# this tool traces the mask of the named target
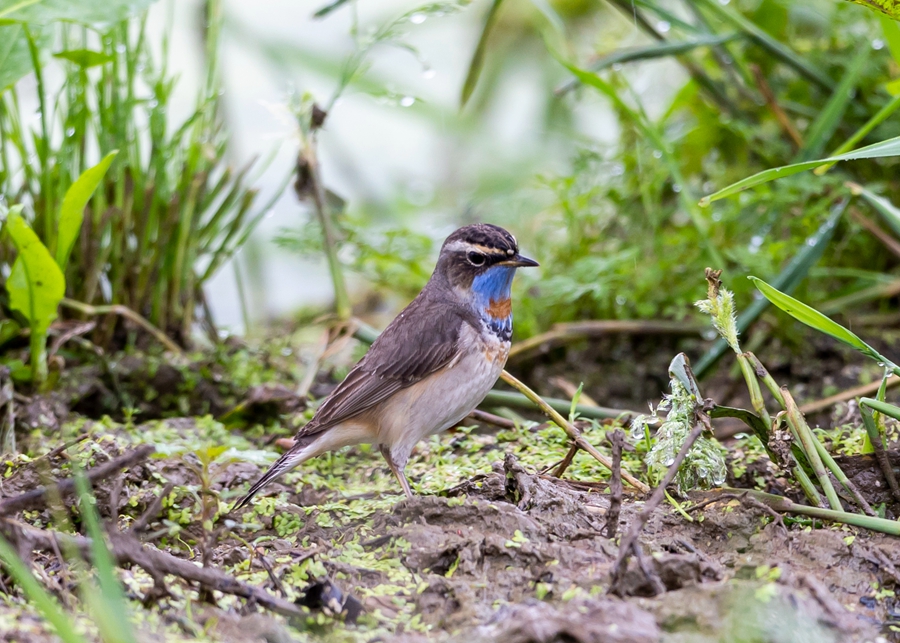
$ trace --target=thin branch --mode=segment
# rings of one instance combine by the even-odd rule
[[[144,460],[156,450],[153,445],[141,445],[136,449],[88,470],[86,476],[92,487],[96,482],[107,478],[123,469],[132,467]],[[0,501],[0,516],[6,516],[27,509],[32,509],[44,504],[45,498],[49,491],[47,487],[41,486],[28,492]],[[59,497],[64,497],[73,493],[75,489],[74,478],[68,478],[60,481],[50,488]]]
[[[554,422],[563,429],[572,440],[582,449],[586,451],[602,465],[612,472],[612,463],[610,459],[603,455],[581,435],[580,431],[549,405],[538,395],[523,383],[509,373],[504,370],[500,376],[504,381],[518,390],[536,405]],[[631,486],[644,493],[650,492],[649,486],[623,471],[622,476]]]
[[[61,306],[75,310],[87,315],[93,315],[116,314],[129,320],[141,327],[157,339],[167,350],[182,356],[183,350],[162,331],[138,313],[123,305],[117,304],[95,306],[63,297],[60,303]]]

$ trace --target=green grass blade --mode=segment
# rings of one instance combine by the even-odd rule
[[[840,201],[833,206],[827,219],[814,234],[807,238],[801,249],[773,281],[774,286],[785,292],[792,292],[807,275],[812,267],[818,261],[832,237],[838,222],[847,206],[847,199]],[[728,344],[722,339],[718,339],[694,366],[695,376],[700,377],[729,349]],[[766,299],[756,299],[737,318],[738,333],[743,333],[755,321],[768,305]]]
[[[831,164],[842,161],[875,158],[882,158],[900,155],[900,137],[895,137],[878,143],[864,147],[854,151],[828,158],[798,163],[766,170],[741,180],[701,199],[699,204],[704,207],[715,201],[735,194],[749,188],[781,178],[789,176],[827,164]]]
[[[874,360],[893,369],[900,369],[853,333],[816,310],[802,302],[780,291],[758,278],[750,276],[751,280],[759,291],[773,304],[799,321],[846,344]]]
[[[872,398],[864,397],[860,399],[860,405],[865,405],[883,414],[895,419],[900,420],[900,408],[892,404],[881,401]]]
[[[870,53],[867,47],[861,47],[844,72],[838,86],[807,132],[804,146],[799,155],[797,160],[806,161],[819,156],[824,152],[826,143],[832,138],[854,94],[857,82],[865,64],[869,59]]]
[[[900,236],[900,210],[887,199],[877,195],[866,188],[857,184],[848,182],[847,185],[853,194],[862,197],[882,218],[892,229],[896,235]]]
[[[128,611],[125,596],[116,574],[114,561],[105,543],[105,536],[101,527],[99,517],[93,505],[93,499],[86,476],[80,471],[74,476],[82,518],[91,539],[91,551],[100,586],[100,597],[92,597],[92,602],[101,613],[94,615],[104,641],[108,643],[136,643],[134,632],[128,620]]]
[[[58,603],[40,584],[6,539],[0,536],[0,561],[26,596],[30,600],[41,615],[52,627],[61,640],[65,643],[87,643],[78,633],[73,618],[67,616]]]
[[[108,154],[96,165],[84,171],[66,192],[60,209],[59,218],[56,254],[56,263],[64,272],[73,246],[80,232],[85,208],[92,195],[101,182],[119,150],[114,150]]]
[[[483,66],[485,53],[490,34],[496,22],[503,0],[494,0],[489,10],[477,45],[469,66],[466,78],[462,88],[460,102],[460,108],[465,107],[475,88]]]
[[[848,139],[831,154],[831,156],[841,155],[850,150],[873,130],[900,108],[900,95],[894,97],[886,104]],[[828,171],[834,164],[827,164],[814,170],[814,174],[818,175],[822,175]]]

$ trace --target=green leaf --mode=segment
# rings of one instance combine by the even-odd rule
[[[750,275],[749,278],[760,292],[773,304],[799,321],[848,345],[884,365],[893,368],[897,368],[892,362],[883,356],[853,333],[816,310],[802,302],[788,295],[781,292],[760,279]]]
[[[900,420],[900,408],[894,405],[871,398],[865,397],[859,399],[860,406],[866,406],[892,418]]]
[[[6,24],[0,26],[0,92],[4,91],[33,69],[24,26],[20,24]]]
[[[474,90],[483,67],[485,51],[489,37],[497,18],[503,0],[493,0],[492,5],[487,15],[478,44],[473,55],[461,93],[461,107],[465,107]]]
[[[61,640],[65,643],[86,643],[84,639],[78,634],[74,619],[67,616],[58,603],[41,585],[5,538],[0,535],[0,560],[13,579],[44,619],[49,623]]]
[[[114,150],[108,154],[96,165],[83,172],[67,191],[60,209],[56,256],[56,262],[60,269],[64,271],[72,248],[81,228],[85,208],[89,200],[106,173],[119,150]]]
[[[70,61],[83,68],[88,68],[101,65],[112,62],[113,57],[105,53],[86,49],[78,49],[76,50],[67,50],[59,52],[53,54],[54,57]]]
[[[827,164],[850,160],[891,157],[900,155],[900,137],[896,137],[849,152],[828,158],[798,163],[766,170],[741,180],[701,199],[699,204],[705,207],[712,202],[735,194],[749,188],[777,179],[789,176]]]
[[[20,312],[28,319],[32,332],[45,333],[51,323],[56,319],[58,306],[65,293],[65,282],[63,274],[47,249],[21,216],[21,205],[10,210],[6,223],[6,227],[18,251],[18,257],[14,263],[6,285],[11,308]]]
[[[884,37],[895,61],[900,65],[900,26],[896,21],[884,16],[880,16],[880,20]]]

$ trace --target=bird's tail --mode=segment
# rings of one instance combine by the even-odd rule
[[[247,504],[262,489],[277,478],[300,464],[310,458],[312,454],[308,454],[310,444],[308,442],[296,444],[283,454],[268,470],[263,476],[252,485],[247,494],[242,497],[234,506],[233,510],[239,509]]]

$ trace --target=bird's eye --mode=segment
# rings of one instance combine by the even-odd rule
[[[481,266],[485,264],[486,258],[484,254],[474,251],[468,251],[467,258],[470,264],[474,266]]]

